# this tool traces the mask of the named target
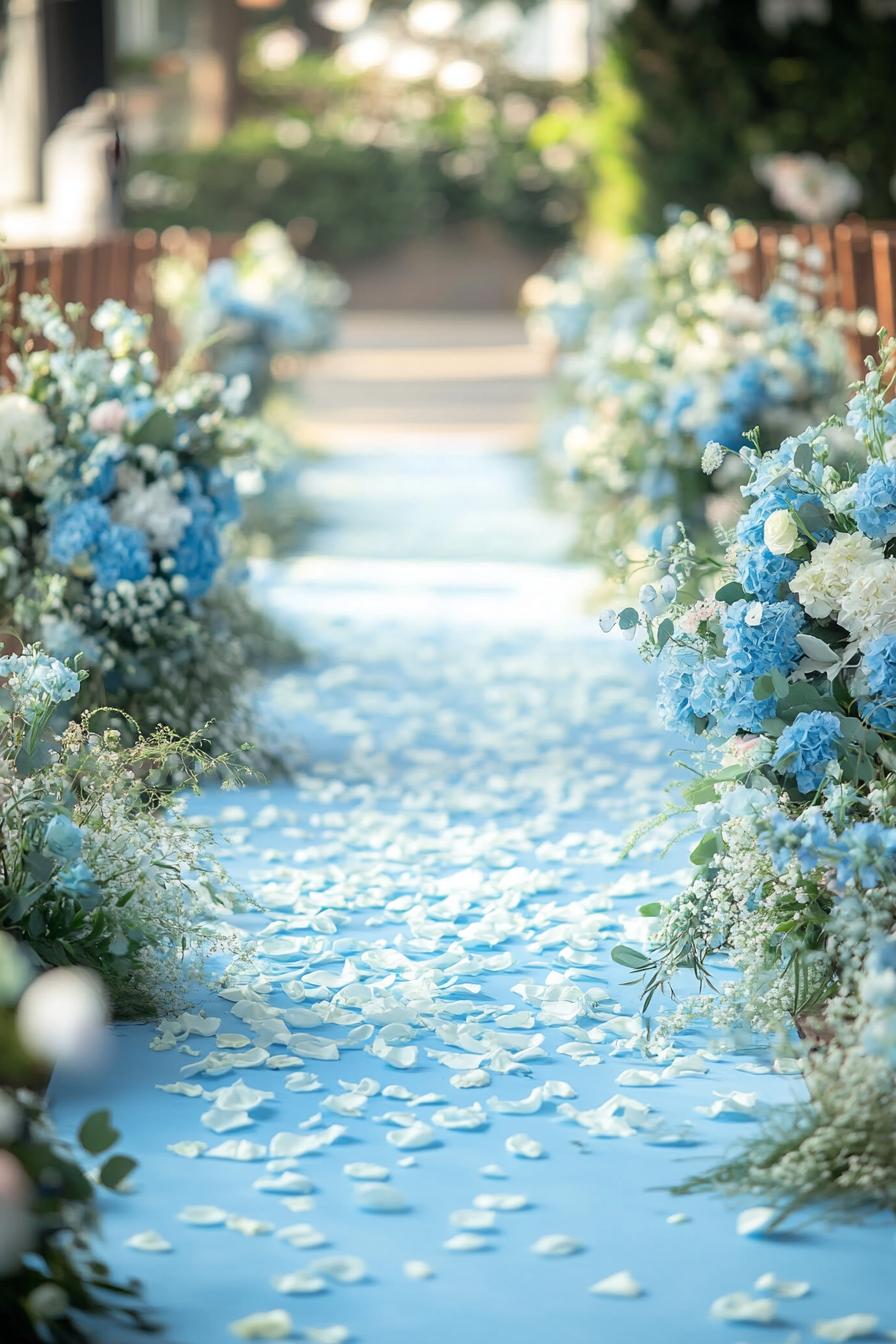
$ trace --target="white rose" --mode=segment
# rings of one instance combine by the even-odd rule
[[[799,539],[799,532],[794,517],[788,509],[778,509],[771,513],[765,522],[763,535],[764,543],[768,550],[776,555],[787,555],[793,550]]]

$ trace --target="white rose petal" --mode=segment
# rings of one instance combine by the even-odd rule
[[[216,1226],[224,1223],[228,1216],[226,1211],[214,1205],[193,1205],[184,1207],[177,1216],[180,1221],[198,1226]]]
[[[443,1244],[443,1248],[452,1252],[473,1252],[485,1249],[490,1245],[488,1238],[475,1232],[462,1232],[449,1237]]]
[[[505,1148],[508,1153],[516,1157],[535,1160],[544,1156],[544,1150],[539,1142],[523,1133],[519,1133],[509,1137],[505,1143]]]
[[[360,1208],[373,1212],[394,1213],[407,1211],[409,1205],[403,1194],[393,1186],[377,1182],[361,1184],[355,1188],[355,1199]]]
[[[817,1337],[838,1344],[857,1338],[864,1338],[876,1335],[879,1324],[879,1317],[868,1313],[852,1313],[842,1317],[819,1321],[813,1326],[813,1334]]]
[[[133,1235],[125,1241],[125,1245],[133,1249],[144,1252],[164,1253],[173,1250],[172,1244],[158,1233],[152,1230],[148,1230]]]
[[[424,1280],[434,1276],[434,1271],[432,1267],[428,1262],[421,1260],[407,1260],[403,1266],[403,1271],[405,1276],[413,1280]]]
[[[767,1298],[755,1298],[748,1292],[738,1291],[720,1297],[713,1302],[710,1308],[711,1317],[717,1320],[768,1324],[777,1321],[777,1309],[774,1302]]]
[[[343,1173],[353,1180],[370,1181],[389,1181],[390,1175],[388,1168],[377,1164],[365,1162],[346,1163],[343,1167]]]
[[[241,1339],[256,1340],[282,1340],[294,1335],[294,1327],[292,1319],[288,1312],[280,1309],[275,1309],[270,1311],[255,1313],[231,1322],[228,1328],[233,1335]]]
[[[530,1250],[537,1255],[546,1256],[567,1256],[580,1252],[583,1248],[581,1243],[570,1237],[562,1234],[547,1234],[540,1237],[530,1246]]]
[[[738,1214],[736,1222],[736,1232],[742,1236],[760,1236],[768,1229],[778,1215],[776,1209],[762,1206],[744,1210]]]
[[[599,1295],[626,1298],[634,1298],[643,1295],[643,1288],[629,1271],[623,1270],[608,1276],[590,1286],[589,1292]]]
[[[217,1146],[206,1151],[205,1156],[237,1161],[254,1161],[259,1160],[267,1155],[267,1151],[264,1146],[244,1139],[238,1140],[226,1140]]]

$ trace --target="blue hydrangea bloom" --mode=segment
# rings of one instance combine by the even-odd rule
[[[788,590],[781,591],[782,585],[787,585],[797,571],[798,563],[788,556],[773,554],[764,544],[741,552],[737,560],[737,571],[743,587],[761,601],[794,600]]]
[[[148,577],[151,571],[151,561],[145,535],[137,529],[120,524],[112,524],[100,539],[94,559],[94,565],[96,581],[103,590],[110,591],[121,581],[137,582]]]
[[[59,566],[68,567],[81,555],[91,555],[101,538],[108,529],[110,522],[108,511],[97,499],[89,498],[75,501],[54,514],[51,520],[48,535],[48,550],[50,558]]]
[[[695,676],[690,701],[692,710],[697,716],[711,719],[717,731],[729,735],[738,731],[761,732],[763,722],[775,713],[776,701],[774,697],[757,700],[754,694],[755,677],[751,673],[734,670],[726,658],[713,658],[705,661]]]
[[[185,594],[191,601],[204,595],[211,586],[221,561],[221,553],[217,527],[212,508],[208,501],[200,501],[194,508],[193,516],[173,554],[176,573],[187,580]]]
[[[817,427],[809,427],[799,435],[787,437],[776,451],[760,454],[750,451],[749,460],[753,469],[751,481],[740,488],[744,496],[760,497],[772,488],[785,490],[788,505],[794,498],[811,495],[806,479],[793,473],[793,463],[797,448],[803,443],[814,444],[820,435]],[[814,483],[820,484],[824,468],[821,461],[815,460],[808,475]]]
[[[862,716],[874,726],[892,731],[896,728],[896,635],[882,635],[872,642],[864,653],[862,665],[869,691],[883,703],[876,703],[874,699],[861,701],[859,706]]]
[[[65,894],[77,898],[86,909],[93,909],[100,899],[101,893],[93,872],[81,859],[69,864],[57,873],[54,882],[55,886]]]
[[[658,709],[663,722],[669,728],[687,732],[693,730],[695,715],[691,702],[695,678],[703,666],[703,660],[694,649],[666,643],[657,661],[659,686]]]
[[[837,715],[824,711],[811,711],[801,714],[781,733],[773,763],[781,766],[785,772],[795,777],[798,790],[803,793],[814,793],[823,781],[827,764],[836,759],[838,743],[842,735],[841,723]]]
[[[762,604],[758,622],[750,625],[747,618],[755,604],[742,599],[728,606],[721,619],[728,662],[732,668],[755,678],[776,669],[786,674],[796,666],[803,653],[796,637],[804,624],[805,616],[798,604],[791,602],[774,602]]]
[[[238,521],[241,515],[240,501],[233,477],[218,467],[214,467],[208,473],[205,483],[205,489],[215,511],[215,515],[220,525]]]
[[[767,819],[767,826],[759,831],[759,843],[770,855],[777,871],[782,871],[794,856],[803,872],[810,872],[817,868],[834,843],[833,834],[829,823],[818,807],[808,807],[797,817],[793,818],[778,810],[773,811]]]
[[[873,437],[875,430],[875,422],[880,411],[880,403],[879,394],[873,389],[862,388],[849,402],[845,419],[846,424],[856,431],[857,436]],[[896,403],[891,402],[886,403],[883,409],[882,424],[883,431],[887,437],[896,433]]]
[[[67,862],[74,861],[79,857],[82,846],[82,832],[66,813],[57,813],[50,820],[45,828],[43,844],[44,850],[54,857]]]
[[[837,868],[837,881],[841,886],[851,881],[867,890],[879,885],[882,875],[891,876],[896,855],[896,829],[885,827],[878,821],[857,822],[837,839],[837,849],[841,855]]]
[[[860,530],[868,537],[885,540],[896,535],[896,462],[882,462],[876,461],[871,463],[865,472],[857,478],[855,500],[855,517]]]

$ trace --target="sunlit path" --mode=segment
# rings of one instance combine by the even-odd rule
[[[176,1344],[224,1344],[230,1323],[252,1313],[288,1310],[296,1332],[335,1344],[350,1337],[373,1344],[488,1344],[700,1342],[742,1336],[709,1314],[721,1296],[742,1291],[771,1303],[781,1339],[809,1339],[814,1322],[854,1311],[876,1311],[889,1328],[890,1228],[795,1229],[777,1238],[738,1236],[735,1209],[715,1200],[673,1198],[665,1189],[749,1132],[766,1104],[799,1095],[801,1084],[767,1049],[719,1056],[696,1034],[656,1063],[641,1055],[637,989],[609,958],[614,943],[644,931],[637,907],[672,891],[687,852],[660,853],[665,836],[625,859],[622,844],[633,823],[659,810],[672,767],[654,718],[651,676],[625,642],[601,638],[583,609],[589,575],[564,563],[569,532],[538,507],[534,467],[509,451],[501,429],[484,433],[470,387],[426,417],[394,386],[393,446],[380,384],[371,430],[360,411],[370,388],[342,365],[343,393],[313,385],[309,404],[340,450],[308,472],[308,489],[324,522],[308,556],[256,569],[256,588],[309,649],[309,664],[272,682],[270,700],[304,740],[309,766],[295,782],[202,797],[195,811],[214,820],[229,862],[261,909],[241,922],[261,935],[257,958],[202,1006],[216,1020],[188,1036],[136,1026],[114,1028],[115,1055],[105,1076],[89,1081],[91,1105],[108,1105],[140,1162],[133,1194],[104,1200],[106,1252],[116,1270],[138,1274]],[[789,1300],[753,1287],[766,1274],[811,1285],[807,1295]],[[66,1128],[83,1112],[83,1096],[59,1083],[56,1113]],[[126,1246],[127,1239],[151,1230],[172,1249],[151,1255]],[[520,437],[530,424],[533,394],[522,377],[517,381]],[[429,362],[433,385],[450,385],[454,349]],[[500,380],[479,379],[484,415],[506,396]],[[203,1227],[178,1217],[190,1206],[214,1206]],[[250,1091],[213,1096],[242,1079]]]

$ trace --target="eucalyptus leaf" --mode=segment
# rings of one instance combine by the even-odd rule
[[[635,628],[639,622],[639,618],[637,610],[632,607],[626,607],[621,610],[618,617],[618,625],[621,630],[626,630]]]
[[[135,1159],[121,1154],[116,1154],[106,1160],[100,1169],[99,1176],[100,1183],[106,1188],[112,1190],[117,1190],[138,1165]]]
[[[742,585],[736,581],[730,581],[719,588],[715,593],[715,599],[721,602],[732,603],[736,601],[746,599],[747,595],[746,591]]]
[[[623,945],[618,945],[612,949],[611,956],[613,961],[629,969],[641,971],[651,964],[650,958],[636,949]]]
[[[674,624],[670,619],[666,618],[659,624],[656,634],[656,640],[658,648],[662,649],[668,641],[674,630]]]
[[[639,907],[639,914],[644,917],[651,918],[659,916],[662,910],[662,902],[654,901],[645,904]]]
[[[797,640],[804,652],[816,662],[826,665],[832,665],[839,660],[838,654],[825,643],[816,637],[808,634],[801,633],[796,636]]]
[[[719,843],[717,834],[711,831],[705,834],[691,852],[690,857],[691,862],[697,866],[701,866],[710,860],[718,851]]]
[[[85,1150],[93,1155],[97,1155],[108,1150],[118,1141],[121,1136],[111,1123],[111,1112],[107,1109],[101,1109],[90,1114],[83,1122],[78,1132],[78,1139],[81,1145]]]
[[[796,470],[807,476],[811,470],[814,463],[814,454],[811,444],[807,443],[800,443],[797,447],[794,453],[793,463]]]

